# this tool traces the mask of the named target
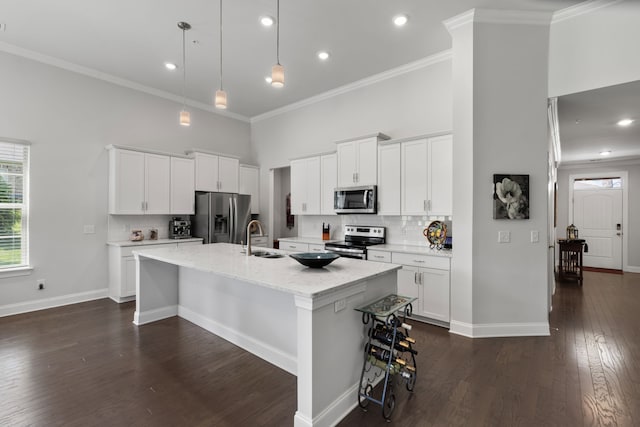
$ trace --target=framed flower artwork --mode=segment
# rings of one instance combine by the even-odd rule
[[[529,175],[499,174],[493,174],[494,191],[493,196],[493,219],[529,219]]]

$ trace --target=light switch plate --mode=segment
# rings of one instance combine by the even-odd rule
[[[509,243],[510,241],[510,231],[499,231],[498,234],[498,242],[501,243]]]
[[[84,225],[83,230],[84,234],[95,234],[95,225]]]
[[[337,301],[334,303],[334,308],[335,312],[338,312],[345,309],[346,307],[346,299],[342,299]]]
[[[536,230],[532,230],[531,233],[531,243],[535,243],[539,242],[539,232]]]

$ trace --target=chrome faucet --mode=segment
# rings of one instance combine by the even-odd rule
[[[254,225],[258,225],[257,226],[261,235],[263,235],[264,234],[262,226],[259,220],[253,220],[248,223],[247,228],[247,248],[246,252],[247,256],[251,256],[252,255],[251,246],[251,229]]]

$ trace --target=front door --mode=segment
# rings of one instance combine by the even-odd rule
[[[585,239],[588,246],[588,252],[584,253],[583,266],[622,270],[622,188],[599,188],[588,183],[587,180],[574,182],[574,198],[573,221],[579,232],[579,239]]]

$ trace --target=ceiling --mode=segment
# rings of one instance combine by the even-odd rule
[[[483,8],[553,12],[581,2],[572,0],[282,0],[280,6],[280,61],[285,67],[285,88],[274,89],[264,81],[276,61],[276,29],[262,27],[258,19],[264,15],[276,16],[276,0],[227,1],[223,3],[223,61],[224,88],[228,95],[228,114],[241,118],[251,118],[449,49],[452,41],[442,21],[473,8]],[[63,61],[68,68],[83,67],[84,71],[174,98],[182,98],[182,69],[170,73],[163,65],[167,60],[181,65],[182,36],[177,21],[188,21],[193,27],[187,34],[187,97],[193,105],[213,110],[213,96],[219,84],[219,2],[209,0],[120,0],[98,1],[74,0],[3,0],[0,18],[0,49],[53,63]],[[392,17],[400,12],[409,15],[408,24],[400,29],[392,24]],[[319,50],[328,50],[332,56],[322,63],[315,56]]]
[[[640,158],[640,81],[629,83],[582,92],[558,97],[558,123],[561,145],[561,164],[618,160],[623,159]],[[625,127],[618,126],[617,122],[625,117],[637,120],[629,126]],[[611,150],[611,155],[601,157],[600,152]]]

